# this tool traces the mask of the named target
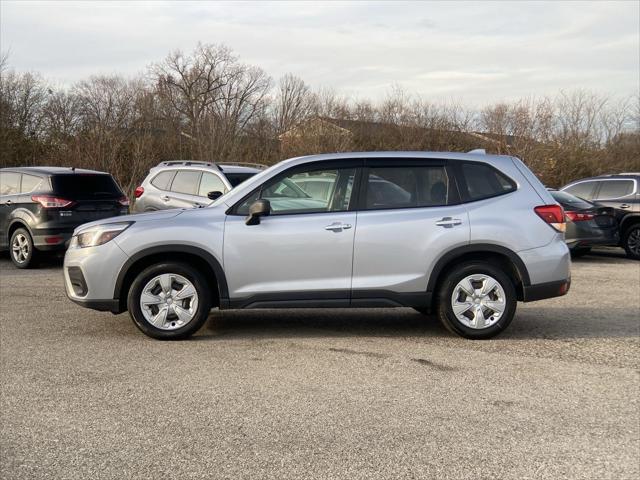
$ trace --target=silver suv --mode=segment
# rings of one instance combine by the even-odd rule
[[[230,309],[312,307],[412,307],[421,312],[434,311],[449,330],[470,339],[489,338],[504,330],[514,317],[517,303],[564,295],[570,286],[570,253],[564,241],[564,213],[544,187],[519,159],[507,156],[491,156],[479,153],[369,152],[309,156],[286,160],[256,175],[204,208],[164,211],[95,222],[77,228],[65,257],[64,274],[68,298],[85,307],[117,313],[128,310],[135,324],[143,333],[158,339],[184,338],[196,332],[206,320],[211,308]]]
[[[183,208],[200,207],[208,205],[214,200],[267,167],[259,164],[239,163],[218,165],[210,162],[190,161],[166,161],[151,169],[148,175],[140,186],[136,188],[134,195],[136,200],[132,211],[137,212],[143,212],[175,208]]]

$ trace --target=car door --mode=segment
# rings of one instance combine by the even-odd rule
[[[325,162],[311,166],[294,167],[266,182],[233,208],[226,219],[224,238],[224,265],[232,305],[245,307],[254,305],[289,306],[348,306],[351,287],[353,243],[356,220],[354,208],[354,196],[357,168],[361,160],[339,162]],[[303,190],[295,181],[302,178],[316,178],[328,183],[332,193],[329,199],[317,198]],[[258,225],[246,225],[245,220],[250,205],[257,199],[270,200],[271,214],[262,218]]]
[[[632,211],[636,205],[637,182],[633,179],[629,178],[625,179],[609,179],[599,181],[600,187],[597,191],[593,200],[599,204],[613,208],[617,210],[618,215],[623,215]]]
[[[202,171],[198,170],[178,170],[170,186],[170,191],[161,193],[160,199],[165,203],[165,208],[191,208],[205,205],[208,203],[198,196],[198,192]]]
[[[392,161],[376,160],[367,160],[363,174],[354,246],[352,296],[355,305],[358,298],[376,298],[388,291],[398,294],[426,292],[429,272],[437,260],[446,250],[469,243],[469,222],[466,208],[458,203],[458,195],[451,171],[444,162],[428,160],[394,159]]]
[[[11,212],[16,208],[20,190],[21,174],[16,172],[2,171],[0,174],[0,247],[5,248],[8,246],[8,224]]]

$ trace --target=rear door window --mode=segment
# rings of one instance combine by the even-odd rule
[[[56,193],[67,198],[77,199],[98,198],[110,198],[123,196],[121,190],[111,175],[105,174],[88,174],[77,173],[73,174],[54,175],[51,179],[53,190]]]
[[[508,193],[516,189],[516,184],[510,179],[494,168],[486,164],[480,163],[469,163],[462,163],[461,169],[464,181],[463,189],[466,188],[466,192],[470,201],[474,201],[492,197]]]
[[[169,190],[169,186],[175,174],[175,170],[170,170],[168,171],[164,171],[158,174],[151,180],[151,184],[157,188],[161,190]]]
[[[27,174],[23,174],[22,176],[21,193],[28,193],[33,191],[40,187],[43,180],[41,177],[36,176]]]
[[[626,196],[632,194],[635,186],[634,181],[629,179],[630,180],[608,180],[600,181],[600,188],[597,194],[597,199],[605,200],[606,199],[614,199]]]
[[[210,192],[218,191],[222,193],[226,193],[227,189],[222,181],[216,174],[204,172],[201,179],[200,184],[198,195],[204,197]]]
[[[20,184],[20,178],[21,174],[13,172],[0,172],[0,195],[14,195],[19,192]]]
[[[405,208],[440,206],[449,204],[451,191],[450,182],[444,166],[405,166],[401,167],[371,167],[367,176],[365,208],[369,210],[376,209]]]
[[[589,181],[585,182],[581,182],[564,189],[563,190],[577,197],[588,200],[592,200],[594,196],[594,191],[596,186],[598,182],[594,181]]]
[[[193,195],[197,195],[201,173],[200,171],[188,170],[182,170],[177,172],[175,177],[171,185],[171,191],[178,193]]]

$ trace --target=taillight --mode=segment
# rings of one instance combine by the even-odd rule
[[[555,204],[557,205],[548,205],[538,206],[534,208],[535,213],[541,218],[548,224],[557,231],[562,232],[566,232],[566,226],[564,212],[562,206]]]
[[[51,196],[47,195],[35,195],[31,197],[32,201],[38,202],[44,208],[62,208],[67,207],[73,204],[74,202],[70,200],[65,199]]]
[[[134,194],[135,198],[139,198],[144,192],[144,187],[140,186],[139,186],[135,189]]]
[[[119,198],[118,201],[122,206],[129,206],[130,204],[129,198],[127,196],[123,196]]]
[[[570,221],[575,222],[592,220],[594,217],[594,215],[589,213],[581,213],[570,211],[569,212],[565,212],[566,218]]]

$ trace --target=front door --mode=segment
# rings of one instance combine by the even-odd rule
[[[225,223],[224,247],[224,264],[232,306],[348,306],[351,286],[353,242],[356,225],[356,216],[351,199],[357,170],[357,161],[352,164],[336,163],[320,167],[316,164],[309,170],[297,167],[268,181],[232,210]],[[245,220],[250,205],[259,198],[270,201],[271,213],[255,225],[246,225]]]

